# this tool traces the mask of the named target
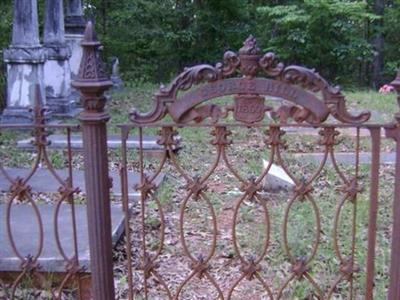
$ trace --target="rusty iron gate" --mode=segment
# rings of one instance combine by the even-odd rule
[[[215,65],[199,65],[186,69],[166,87],[162,87],[155,95],[153,109],[145,115],[134,110],[130,115],[131,124],[122,125],[122,158],[123,198],[126,215],[126,269],[128,276],[128,290],[126,296],[129,300],[141,295],[145,299],[290,299],[297,298],[287,290],[297,282],[305,283],[309,291],[303,295],[304,299],[337,299],[337,290],[343,299],[374,299],[377,223],[379,200],[378,195],[381,134],[385,128],[388,136],[397,140],[398,125],[388,126],[366,123],[370,118],[370,112],[351,113],[346,106],[345,98],[338,88],[332,87],[314,70],[298,66],[286,66],[278,61],[273,53],[262,54],[254,38],[250,36],[238,53],[225,52],[223,62]],[[283,134],[289,129],[301,133],[305,130],[316,130],[319,134],[318,144],[323,155],[315,170],[298,177],[297,166],[288,162]],[[263,194],[263,184],[274,163],[279,165],[293,182],[294,187],[285,203],[280,229],[272,226],[273,196]],[[360,183],[361,132],[367,132],[371,142],[372,162],[369,173],[367,229],[361,244],[357,242],[360,229],[357,225],[359,198],[363,189]],[[251,149],[255,141],[258,147],[268,149],[268,161],[258,174],[243,174],[237,159],[230,157],[229,150],[238,146],[234,133],[242,130],[247,132],[247,145],[243,149]],[[179,132],[185,130],[198,133],[203,129],[210,137],[205,136],[192,147],[212,147],[203,161],[205,168],[189,166],[173,152]],[[215,175],[227,176],[237,183],[238,195],[230,197],[232,213],[228,217],[228,238],[223,234],[212,196],[218,194],[209,178]],[[291,240],[301,238],[289,235],[293,206],[308,204],[309,215],[314,218],[313,235],[304,251],[298,256]],[[334,213],[329,216],[333,221],[330,234],[323,229],[323,212],[319,206],[330,197],[314,193],[314,188],[329,162],[340,186],[330,189],[336,196]],[[246,233],[239,235],[238,228],[245,218],[241,216],[241,208],[247,205],[258,207],[250,215],[261,217],[264,227],[254,229],[263,231],[263,241],[247,252],[240,241]],[[156,186],[156,178],[163,172],[170,174],[178,181],[173,187],[178,194],[172,205],[179,206],[178,219],[174,222],[166,216],[172,211],[162,203],[162,194]],[[354,131],[354,163],[351,171],[342,169],[336,158],[336,146],[340,144],[340,132]],[[165,148],[161,156],[149,173],[143,149],[144,130],[159,129],[159,144]],[[399,233],[393,235],[391,278],[388,299],[399,299]],[[206,235],[193,246],[191,240],[196,240],[195,228],[186,229],[187,223],[193,222],[192,205],[206,207],[200,212],[208,221],[207,226],[200,222],[197,231]],[[127,138],[133,132],[138,135],[140,146],[138,157],[128,159]],[[133,187],[127,182],[127,170],[136,158],[140,175],[140,184]],[[332,250],[331,261],[324,261],[319,252],[324,236],[333,236],[328,245]],[[347,215],[351,228],[347,237],[340,233],[340,221],[347,205],[351,206],[351,213]],[[323,263],[332,265],[334,276],[325,282],[316,268]],[[278,231],[278,240],[284,256],[281,268],[272,265],[277,253],[274,231]],[[230,266],[217,262],[221,257],[221,243],[231,244],[231,253],[225,256]],[[128,195],[131,188],[141,192],[140,204],[131,206]],[[399,203],[395,205],[395,227],[398,231]],[[262,134],[256,142],[251,134],[251,129]],[[189,154],[185,157],[190,163],[199,164]],[[348,243],[348,251],[342,248],[344,238]],[[174,229],[177,241],[170,241]],[[241,286],[250,283],[258,283],[247,288]],[[359,262],[360,251],[366,256]],[[399,184],[397,176],[396,185],[396,198]],[[191,149],[182,149],[180,156]],[[226,96],[233,96],[233,101],[227,100]],[[224,164],[224,171],[216,171]],[[230,270],[227,274],[224,267]]]
[[[215,65],[199,65],[186,69],[166,87],[162,87],[155,93],[153,109],[145,115],[132,110],[129,124],[120,125],[122,146],[120,165],[123,210],[125,214],[125,237],[113,259],[112,251],[107,136],[106,90],[112,85],[104,70],[98,51],[100,45],[89,22],[83,43],[83,56],[78,79],[73,84],[82,94],[83,113],[79,116],[83,137],[88,227],[90,248],[90,274],[79,263],[77,245],[74,200],[79,192],[72,181],[71,133],[78,126],[45,124],[43,110],[37,109],[34,125],[0,125],[2,131],[19,128],[32,128],[37,155],[32,171],[22,178],[12,178],[0,163],[0,170],[10,182],[10,193],[6,194],[7,213],[5,222],[8,236],[21,267],[11,278],[11,299],[28,276],[49,292],[49,298],[64,299],[63,289],[72,284],[71,298],[104,300],[117,299],[333,299],[400,299],[400,157],[396,157],[395,173],[390,182],[380,171],[383,133],[395,142],[396,154],[400,153],[400,114],[396,114],[394,122],[389,124],[369,122],[370,112],[353,113],[347,106],[345,96],[312,69],[280,63],[273,53],[262,54],[255,39],[250,36],[238,52],[226,51],[222,62]],[[41,218],[29,183],[31,176],[45,164],[60,186],[56,199],[54,220],[57,251],[61,254],[64,268],[58,279],[46,285],[53,274],[43,274],[38,263],[42,253],[44,235]],[[15,243],[9,214],[18,201],[26,201],[31,205],[39,227],[38,251],[30,256],[22,255]],[[60,178],[47,154],[48,130],[56,128],[66,130],[68,139],[67,158],[68,179]],[[68,205],[71,212],[73,244],[67,254],[58,234],[58,212],[62,205]],[[163,148],[159,157],[148,157],[143,149],[147,132],[159,134],[158,144]],[[312,164],[304,164],[304,160],[292,156],[304,151],[298,147],[299,142],[319,149],[320,159]],[[291,186],[278,191],[270,191],[271,174],[278,166]],[[338,151],[346,142],[353,149],[350,167],[338,162]],[[139,151],[127,149],[128,138],[135,134],[139,142]],[[367,169],[362,163],[362,151],[367,148],[371,151],[371,165]],[[381,213],[390,214],[388,229],[382,233]],[[139,183],[133,186],[129,176],[134,169],[139,172]],[[90,275],[92,296],[88,292],[81,279]],[[387,235],[389,243],[378,249],[381,235]],[[180,153],[176,154],[178,135],[184,136]],[[379,194],[389,190],[389,201],[383,201]],[[400,74],[393,84],[400,94]],[[132,199],[131,192],[140,192],[140,200]],[[305,132],[315,134],[309,141]],[[352,134],[351,140],[346,140],[346,134]]]

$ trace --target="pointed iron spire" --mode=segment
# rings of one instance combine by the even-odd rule
[[[92,22],[88,22],[85,31],[84,38],[81,44],[83,48],[83,54],[80,66],[80,68],[77,80],[73,82],[73,86],[79,90],[81,86],[89,86],[93,84],[98,87],[103,86],[106,89],[113,85],[105,71],[104,64],[100,56],[99,50],[101,43],[97,39]]]
[[[113,84],[108,75],[106,74],[103,62],[100,57],[99,48],[101,44],[97,39],[92,23],[88,22],[85,32],[84,38],[81,44],[83,48],[83,54],[78,77],[71,85],[81,92],[81,100],[85,110],[80,115],[81,120],[94,112],[103,112],[106,102],[106,98],[103,94],[106,90],[110,88]]]

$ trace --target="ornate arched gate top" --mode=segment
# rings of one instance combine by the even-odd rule
[[[137,267],[132,268],[131,250],[135,246],[132,241],[126,243],[129,300],[137,294],[149,300],[151,295],[164,295],[164,299],[204,299],[183,296],[197,277],[201,281],[193,290],[204,284],[209,292],[219,299],[257,299],[263,295],[269,299],[290,299],[291,285],[304,281],[310,292],[307,297],[311,299],[333,299],[338,289],[348,299],[374,299],[376,242],[378,226],[381,129],[389,129],[388,125],[367,123],[371,116],[371,112],[351,113],[346,106],[346,99],[338,87],[333,87],[314,70],[294,65],[285,66],[271,53],[262,54],[254,37],[250,36],[237,53],[229,51],[224,54],[223,62],[212,65],[203,64],[186,69],[167,86],[159,89],[154,95],[154,104],[152,110],[144,114],[134,110],[130,113],[130,123],[121,125],[122,146],[121,165],[122,196],[127,220],[124,231],[130,236],[130,220],[142,231],[134,236],[140,241],[141,254],[137,259]],[[249,255],[244,255],[240,245],[239,227],[241,210],[246,202],[252,202],[254,216],[258,216],[264,226],[259,232],[265,233],[260,253],[255,254],[257,249],[247,249]],[[299,150],[290,150],[283,135],[294,127],[308,130],[318,137],[311,143],[304,138],[304,143],[318,145],[321,158],[312,169],[302,166],[302,156],[291,159]],[[132,188],[140,194],[140,218],[131,216],[129,211],[127,171],[129,162],[127,140],[132,131],[137,133],[139,145],[138,160],[140,182]],[[306,240],[307,251],[303,256],[292,242],[301,238],[289,234],[295,203],[306,210],[314,221],[308,230],[313,237]],[[276,165],[291,179],[293,185],[287,192],[288,199],[275,207],[274,196],[264,196],[264,186]],[[187,211],[192,204],[205,208],[203,215],[208,221],[206,228],[194,226],[204,238],[201,249],[188,246],[191,242],[184,228],[188,220],[194,223]],[[176,211],[165,212],[158,196],[160,191],[154,181],[161,172],[170,173],[175,180],[172,189],[176,197],[171,205]],[[156,130],[160,129],[157,144],[162,147],[160,161],[150,164],[156,169],[148,172],[143,148],[145,130]],[[363,195],[361,169],[361,129],[366,133],[370,143],[371,161],[368,182],[370,195]],[[228,186],[222,188],[227,196],[221,203],[231,202],[233,214],[224,220],[231,229],[221,228],[212,199],[220,197],[223,192],[212,187],[221,183],[229,180]],[[145,244],[152,237],[146,225],[146,213],[152,200],[160,221],[158,248],[150,251]],[[351,155],[354,159],[353,167],[342,167],[337,158],[338,146],[345,131],[352,132]],[[318,271],[320,249],[324,243],[328,245],[336,262],[328,278],[320,278]],[[174,259],[165,254],[165,241],[168,234],[180,239],[174,250],[186,265],[172,268],[163,262]],[[220,267],[218,241],[232,249],[235,267],[228,276],[219,272],[227,266]],[[193,141],[183,139],[180,160],[174,151],[179,143],[175,135],[189,133],[188,127],[196,127],[193,132],[209,133],[213,140],[205,141],[203,134]],[[369,204],[366,230],[357,230],[358,215],[357,203],[362,201],[363,196]],[[285,254],[281,266],[289,266],[281,279],[275,280],[281,270],[269,263],[267,257],[275,257],[277,248]],[[399,262],[395,256],[392,263],[390,299],[395,299],[399,291],[395,283],[400,276],[395,273]],[[326,181],[328,171],[336,180],[318,195],[313,187],[320,187],[320,180]],[[141,286],[133,281],[136,271],[142,272],[143,290],[134,291]],[[252,152],[253,163],[262,166],[255,171],[248,168],[250,161],[244,156]],[[345,220],[351,231],[348,235],[341,232],[341,220]],[[344,252],[340,244],[346,240],[351,249]],[[282,228],[279,233],[269,220],[280,223]],[[230,101],[211,101],[224,96],[232,96]],[[284,211],[282,218],[273,215],[273,209]],[[243,293],[238,286],[255,283]],[[280,235],[275,246],[270,238],[275,234]],[[400,249],[400,243],[394,238],[393,250]],[[222,241],[219,230],[223,230],[228,239]],[[185,274],[177,284],[175,274]],[[329,202],[333,211],[322,206]],[[358,257],[358,249],[364,252],[363,258]],[[332,222],[323,221],[322,215],[327,216]],[[398,138],[399,126],[392,133]],[[351,215],[345,216],[345,209],[351,210]],[[273,101],[273,96],[287,101]],[[400,175],[400,164],[398,158],[396,164]],[[323,232],[326,225],[332,233]],[[332,203],[329,195],[336,199],[336,204]],[[234,154],[240,152],[244,160]],[[255,127],[257,135],[250,134]],[[257,295],[252,298],[247,292]]]
[[[140,124],[153,123],[163,119],[167,115],[171,116],[174,122],[184,124],[191,122],[201,123],[207,119],[214,123],[226,118],[231,111],[235,120],[242,123],[251,124],[264,121],[265,112],[269,112],[282,123],[286,123],[290,120],[300,123],[319,124],[324,122],[330,116],[343,123],[354,124],[360,124],[369,120],[370,112],[363,112],[357,115],[353,115],[347,110],[345,98],[338,87],[333,87],[314,70],[299,66],[293,65],[286,66],[278,61],[274,53],[268,52],[262,55],[256,40],[253,36],[248,36],[238,53],[228,51],[224,53],[223,63],[217,63],[215,66],[204,64],[187,68],[180,74],[166,87],[161,87],[154,97],[154,105],[152,111],[143,115],[135,110],[129,115],[132,122]],[[209,100],[228,95],[234,95],[234,103],[223,106],[215,104],[205,103]],[[284,104],[276,109],[266,103],[265,96],[278,97],[287,100],[290,104]]]

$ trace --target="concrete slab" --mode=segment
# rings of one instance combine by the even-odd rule
[[[29,184],[35,192],[48,193],[53,193],[57,192],[60,185],[58,181],[54,177],[47,169],[39,168],[30,180]],[[140,193],[133,189],[134,185],[140,182],[140,178],[138,173],[128,172],[129,198],[133,200],[140,198]],[[112,178],[113,184],[111,191],[111,195],[118,198],[122,196],[120,176],[118,172],[114,172],[110,171],[110,177]],[[85,188],[84,171],[74,170],[73,173],[73,177],[74,187],[78,187],[85,193]],[[6,169],[7,173],[13,178],[19,177],[23,178],[29,173],[30,169]],[[0,171],[0,191],[5,192],[9,191],[10,185],[2,173]],[[65,179],[69,176],[67,170],[63,169],[64,170],[57,170],[57,174],[62,178]],[[156,186],[159,186],[163,181],[165,174],[161,173],[155,180]]]
[[[48,141],[50,141],[50,145],[48,147],[55,149],[64,149],[68,147],[67,140],[67,136],[60,134],[55,134],[48,137]],[[158,137],[156,136],[143,136],[143,147],[145,151],[160,151],[165,148],[157,143]],[[82,150],[83,148],[82,136],[79,132],[78,134],[71,134],[71,145],[72,149],[77,150]],[[112,149],[121,148],[121,136],[117,135],[108,135],[108,147]],[[34,149],[32,144],[33,138],[28,138],[17,142],[17,146],[22,149]],[[139,140],[137,136],[130,136],[127,142],[127,149],[139,149]]]
[[[311,162],[319,163],[323,159],[324,155],[323,153],[297,153],[293,155],[295,158]],[[354,164],[356,160],[355,153],[341,152],[336,152],[335,155],[337,162],[345,164]],[[396,152],[381,152],[380,156],[380,164],[394,164],[396,159]],[[359,160],[361,164],[371,164],[372,154],[368,152],[362,152],[359,156]],[[326,162],[331,165],[331,158]]]
[[[275,164],[272,164],[267,175],[264,179],[263,182],[263,186],[265,191],[291,190],[295,185],[295,184],[292,179],[288,176],[284,169],[279,166]],[[264,169],[268,167],[269,163],[269,161],[263,160],[263,163]]]
[[[290,127],[284,127],[281,129],[287,133],[285,134],[292,135],[296,135],[313,136],[320,137],[319,132],[321,128],[314,129],[309,127],[292,127],[288,126]],[[341,137],[345,136],[350,137],[356,137],[356,129],[354,128],[336,128],[336,129],[340,134]],[[367,129],[364,128],[360,129],[360,137],[370,137],[370,131]],[[381,136],[385,138],[385,135],[384,130],[381,130]]]
[[[36,254],[38,247],[39,231],[36,218],[31,205],[27,204],[12,205],[11,216],[11,226],[14,240],[18,250],[23,257]],[[43,224],[44,237],[43,244],[43,249],[38,260],[42,271],[47,272],[65,272],[66,262],[59,252],[56,242],[54,228],[54,220],[55,206],[50,204],[42,204],[38,206]],[[0,272],[12,272],[21,270],[21,260],[16,256],[11,247],[6,228],[6,205],[0,205]],[[87,224],[86,205],[75,205],[78,248],[79,263],[90,273],[90,257]],[[71,217],[71,206],[67,204],[63,204],[60,209],[58,221],[60,242],[66,255],[70,257],[74,254],[73,231]],[[112,221],[112,239],[114,247],[124,231],[124,216],[121,206],[112,205],[111,209]]]

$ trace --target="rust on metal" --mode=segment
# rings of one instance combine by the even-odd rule
[[[78,117],[82,125],[82,129],[84,153],[85,177],[90,252],[92,279],[92,291],[94,299],[103,300],[115,299],[113,273],[111,230],[110,197],[109,191],[110,183],[108,165],[107,140],[107,130],[106,123],[109,119],[109,114],[105,111],[106,99],[103,93],[113,85],[107,75],[99,53],[100,42],[97,41],[93,25],[90,21],[87,25],[82,43],[83,54],[78,77],[72,84],[80,93],[84,110]]]
[[[389,126],[385,126],[386,137],[393,139],[396,143],[396,153],[395,176],[394,198],[393,207],[393,217],[392,240],[391,249],[390,274],[390,280],[388,296],[387,300],[393,300],[400,299],[400,254],[399,256],[400,250],[400,68],[395,79],[391,83],[397,91],[397,100],[399,107],[399,111],[395,115],[395,122]]]
[[[371,180],[370,187],[370,202],[368,224],[368,238],[366,270],[366,287],[365,300],[374,300],[373,294],[375,266],[376,240],[377,225],[378,205],[379,176],[380,154],[380,134],[381,128],[375,128],[370,130],[371,131],[372,149],[372,160],[370,180]]]
[[[365,112],[355,115],[348,111],[345,98],[339,88],[333,87],[314,70],[298,66],[286,66],[272,53],[262,53],[254,37],[250,36],[238,52],[227,51],[222,62],[215,65],[199,65],[186,69],[166,87],[161,87],[154,95],[154,106],[150,112],[143,114],[134,109],[130,115],[131,124],[123,125],[124,137],[131,130],[138,130],[141,146],[144,127],[160,128],[159,144],[164,146],[164,153],[156,169],[158,174],[162,169],[175,170],[186,184],[178,193],[184,193],[180,202],[179,229],[180,245],[189,264],[183,280],[176,286],[165,280],[158,270],[165,260],[164,254],[166,229],[165,212],[158,198],[156,188],[150,193],[145,190],[142,194],[140,205],[141,264],[138,270],[143,272],[144,293],[133,290],[135,285],[131,266],[135,258],[129,254],[129,299],[134,299],[135,295],[141,295],[148,300],[152,289],[165,293],[167,299],[180,299],[184,290],[188,288],[196,276],[213,288],[218,299],[231,299],[242,283],[246,281],[258,281],[268,299],[286,299],[289,286],[298,281],[303,281],[311,288],[315,299],[331,299],[338,290],[346,286],[346,299],[357,299],[358,295],[364,295],[366,299],[373,299],[375,275],[375,254],[379,192],[380,132],[387,124],[367,124],[371,113]],[[209,181],[222,163],[226,169],[226,174],[236,179],[240,184],[241,195],[234,201],[230,241],[240,264],[240,272],[228,285],[221,286],[213,267],[219,240],[215,208],[209,196]],[[279,165],[294,182],[294,187],[283,214],[281,244],[289,267],[286,276],[277,288],[263,276],[264,263],[272,248],[270,238],[272,231],[269,201],[263,200],[261,184],[270,171],[273,164]],[[340,186],[336,191],[339,197],[332,220],[333,224],[331,246],[337,263],[335,276],[328,286],[321,284],[314,270],[322,242],[322,211],[314,189],[317,178],[321,177],[329,162]],[[232,130],[239,127],[265,129],[264,141],[269,150],[269,162],[258,176],[246,178],[235,167],[235,162],[230,160],[227,150],[233,148]],[[318,144],[323,150],[323,157],[314,171],[305,178],[298,178],[284,154],[286,147],[283,137],[286,127],[319,129],[320,136]],[[204,175],[192,174],[186,170],[172,149],[174,138],[180,128],[208,128],[212,137],[210,143],[215,149]],[[370,176],[368,229],[365,266],[360,265],[357,255],[357,226],[359,195],[364,190],[360,182],[360,132],[362,128],[370,130],[372,145],[372,162]],[[258,256],[246,256],[240,246],[240,237],[237,232],[241,206],[250,201],[259,206],[265,228],[265,237]],[[189,248],[184,226],[190,201],[196,201],[208,209],[207,217],[210,221],[210,239],[207,247],[195,255]],[[314,220],[313,237],[308,247],[307,255],[299,257],[291,246],[289,232],[290,215],[296,205],[306,206]],[[391,272],[390,300],[398,299],[400,291],[399,257],[400,207],[400,157],[395,165],[397,170]],[[347,171],[337,161],[335,149],[341,142],[339,128],[352,128],[355,132],[355,162],[353,171]],[[154,253],[145,245],[150,235],[146,227],[146,202],[155,200],[161,224],[158,250]],[[345,206],[350,208],[349,252],[341,248],[340,220],[344,214]],[[142,187],[151,187],[156,176],[151,177],[145,173],[142,147],[140,147],[139,163]],[[399,123],[386,128],[387,135],[397,139],[400,135],[400,116]],[[365,273],[365,283],[361,291],[355,284],[361,272]],[[224,103],[211,101],[218,97],[232,96],[231,102]],[[127,168],[126,142],[123,147],[123,171]],[[269,97],[278,97],[284,100],[274,106]],[[133,246],[131,238],[126,245],[127,254]],[[128,235],[132,234],[131,228],[127,225]],[[123,190],[127,194],[128,187],[124,186]],[[151,278],[156,284],[150,285]]]
[[[311,290],[313,299],[331,299],[340,288],[348,299],[357,299],[360,295],[372,300],[374,296],[376,246],[378,223],[379,195],[380,133],[383,128],[388,138],[395,139],[397,150],[393,215],[392,246],[388,300],[400,300],[400,153],[400,112],[392,124],[368,124],[370,113],[351,114],[346,106],[346,100],[339,88],[333,87],[314,70],[298,66],[286,66],[272,53],[262,53],[254,37],[250,35],[238,52],[228,51],[223,55],[223,62],[215,65],[199,65],[186,69],[166,87],[162,87],[154,94],[154,106],[150,112],[142,114],[135,110],[130,115],[131,123],[121,125],[122,148],[120,165],[122,201],[125,218],[125,249],[128,290],[126,297],[131,300],[137,297],[151,299],[154,292],[163,294],[163,299],[181,299],[196,280],[207,284],[218,299],[232,299],[242,284],[252,282],[261,287],[260,293],[271,299],[287,299],[290,287],[300,281]],[[93,299],[115,299],[112,254],[106,124],[110,117],[105,110],[106,100],[104,93],[112,84],[105,72],[98,51],[100,45],[89,22],[82,45],[84,50],[78,81],[73,84],[81,93],[84,110],[80,116],[83,132],[86,188],[87,192]],[[0,163],[0,170],[10,183],[10,194],[7,204],[6,221],[8,238],[21,264],[21,271],[12,282],[12,293],[16,291],[28,274],[40,282],[45,282],[38,260],[43,249],[43,231],[41,220],[29,181],[43,161],[60,184],[54,219],[56,225],[61,203],[71,204],[74,232],[75,256],[69,257],[64,253],[57,224],[54,229],[57,246],[66,263],[66,268],[62,283],[51,291],[53,298],[60,299],[62,290],[71,281],[78,280],[78,286],[85,272],[79,266],[74,214],[74,197],[80,191],[74,187],[72,176],[72,153],[69,146],[67,154],[69,177],[65,182],[59,177],[47,155],[47,141],[48,129],[56,125],[45,124],[44,110],[38,106],[34,109],[35,122],[32,126],[37,152],[37,159],[31,172],[23,178],[12,178]],[[211,179],[222,165],[226,175],[238,183],[238,196],[234,199],[229,226],[230,230],[222,241],[230,243],[237,266],[236,272],[222,285],[215,263],[221,241],[215,203],[211,197]],[[274,246],[274,228],[271,200],[263,198],[262,183],[270,173],[274,164],[279,165],[293,182],[294,187],[284,205],[279,241],[285,261],[284,270],[276,284],[264,275]],[[338,186],[332,221],[330,245],[334,258],[335,275],[325,285],[320,282],[317,265],[321,265],[319,252],[325,238],[321,202],[315,191],[318,178],[323,176],[329,162]],[[286,144],[283,136],[288,128],[314,128],[320,131],[317,143],[324,156],[312,171],[300,178],[296,174],[296,169],[286,157]],[[235,147],[235,135],[231,133],[237,128],[257,128],[268,151],[268,162],[258,174],[246,178],[229,153]],[[196,131],[200,127],[209,130],[212,151],[203,174],[191,174],[174,151],[179,131],[183,129]],[[10,220],[12,207],[18,199],[32,205],[40,230],[37,250],[28,257],[22,255],[14,241]],[[368,228],[365,249],[360,249],[357,244],[359,195],[363,190],[360,173],[361,129],[369,129],[372,146],[372,162],[370,173]],[[178,216],[174,216],[176,221],[177,240],[173,243],[167,239],[168,219],[155,180],[165,170],[174,173],[183,184],[176,192],[180,196]],[[257,254],[249,254],[242,247],[238,226],[242,220],[240,210],[247,205],[256,206],[260,214],[265,238],[260,241]],[[196,252],[191,249],[184,225],[189,219],[188,210],[193,201],[206,209],[205,216],[209,222],[208,242]],[[295,206],[299,206],[309,214],[313,224],[305,255],[298,255],[292,241],[289,228]],[[336,148],[341,142],[340,128],[352,128],[355,132],[355,167],[349,171],[338,162]],[[158,143],[163,149],[159,162],[148,172],[144,158],[144,131],[146,127],[159,129]],[[140,182],[132,187],[128,181],[131,156],[127,149],[127,140],[132,130],[138,133],[139,149],[133,160],[139,171]],[[167,260],[163,254],[180,247],[180,263],[173,266],[183,277],[168,281],[160,269]],[[148,243],[153,234],[149,231],[148,218],[150,200],[159,226],[157,243]],[[129,194],[130,189],[140,192],[137,213],[133,214]],[[350,233],[346,237],[340,232],[341,219],[345,216],[349,218]],[[397,91],[400,104],[400,72],[393,84]],[[222,104],[213,99],[231,95],[231,102]],[[79,296],[84,299],[87,283],[79,287]],[[340,247],[345,237],[351,246],[346,251]],[[357,253],[364,250],[366,260],[363,266]],[[5,125],[0,128],[27,128],[26,125]],[[67,130],[70,146],[72,126],[61,127]],[[283,101],[272,103],[270,97],[279,97]],[[365,276],[365,282],[360,288],[358,281]],[[140,280],[142,289],[135,289]],[[344,214],[347,207],[351,213]]]
[[[299,123],[305,122],[315,124],[323,123],[329,115],[342,122],[354,124],[360,124],[366,122],[370,117],[370,112],[363,112],[358,115],[353,115],[347,111],[345,98],[339,88],[330,86],[326,80],[313,70],[294,65],[285,67],[283,63],[279,62],[273,53],[266,53],[262,55],[254,37],[250,36],[236,55],[232,50],[225,53],[223,63],[218,63],[214,66],[210,65],[199,65],[186,69],[172,81],[170,85],[161,88],[154,96],[154,107],[148,114],[141,114],[135,110],[130,115],[131,121],[137,124],[148,124],[162,120],[166,115],[170,115],[175,122],[183,124],[193,122],[201,123],[204,119],[211,118],[214,123],[228,116],[227,111],[233,111],[239,122],[248,123],[254,123],[264,120],[260,116],[263,110],[269,110],[269,106],[263,107],[259,97],[268,96],[280,97],[293,103],[295,108],[285,109],[290,115],[283,115],[287,119],[292,118]],[[213,104],[200,105],[207,100],[227,95],[235,95],[239,98],[245,96],[257,99],[257,106],[238,112],[239,105],[223,107]],[[178,95],[180,91],[187,91],[198,84],[204,84],[196,90],[190,91],[182,96]],[[281,117],[284,106],[275,113]]]
[[[38,85],[35,94],[35,106],[31,109],[32,115],[32,125],[18,125],[11,126],[4,124],[0,127],[0,131],[11,128],[17,130],[32,130],[35,159],[31,168],[25,176],[14,178],[6,167],[0,161],[0,171],[10,185],[5,205],[6,211],[4,222],[6,228],[8,241],[14,254],[20,263],[20,272],[4,272],[0,269],[0,278],[7,282],[11,282],[11,291],[9,295],[10,299],[16,298],[18,289],[23,289],[26,280],[32,280],[32,289],[45,289],[49,291],[53,299],[62,299],[62,290],[75,285],[78,289],[76,295],[80,299],[84,299],[84,289],[81,285],[82,277],[86,272],[79,263],[77,232],[74,199],[80,191],[73,186],[72,167],[71,132],[78,130],[77,126],[61,124],[55,126],[46,123],[47,108],[43,106],[42,96]],[[34,190],[30,185],[31,178],[37,173],[40,168],[46,168],[49,172],[49,176],[53,177],[59,185],[59,194],[51,196],[55,198],[53,221],[55,234],[51,237],[44,236],[43,219],[39,209]],[[38,240],[36,251],[26,255],[21,253],[15,239],[15,232],[12,227],[12,211],[20,202],[30,204],[39,229],[38,237],[31,237]],[[67,131],[68,138],[66,159],[69,177],[66,181],[59,175],[49,155],[48,147],[50,143],[47,139],[51,127]],[[56,248],[64,261],[65,271],[52,276],[54,285],[49,289],[45,282],[51,280],[48,275],[38,262],[43,253],[44,245],[44,239],[55,239]],[[66,254],[64,247],[61,242],[62,238],[58,229],[59,212],[61,205],[69,205],[71,211],[73,246],[73,253]]]

